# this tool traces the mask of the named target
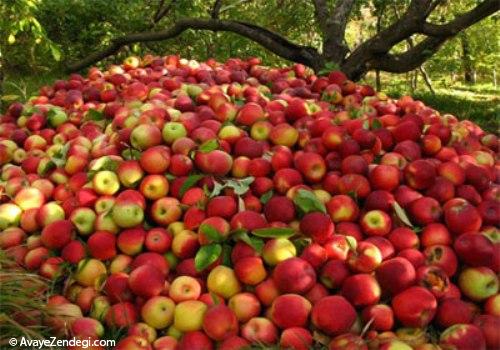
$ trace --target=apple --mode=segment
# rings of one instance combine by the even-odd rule
[[[129,202],[117,202],[113,207],[111,213],[113,220],[119,227],[126,228],[130,228],[139,225],[143,221],[144,217],[144,212],[140,205]]]
[[[174,314],[174,327],[178,330],[182,332],[190,332],[200,330],[203,328],[203,320],[208,308],[206,304],[200,301],[192,300],[189,300],[178,303],[175,307]]]
[[[242,337],[252,343],[261,343],[267,345],[275,344],[278,339],[278,331],[272,322],[266,318],[260,317],[252,318],[242,326],[241,331]]]
[[[471,267],[463,270],[458,277],[458,283],[462,292],[470,299],[476,301],[481,301],[498,293],[499,287],[499,280],[496,274],[490,269],[486,267]]]
[[[212,339],[218,341],[222,341],[238,334],[238,320],[232,309],[225,305],[220,304],[212,306],[208,309],[204,316],[203,323],[203,331]]]
[[[201,293],[201,286],[197,279],[190,276],[178,276],[171,282],[169,290],[169,296],[173,301],[177,303],[188,300],[196,300],[200,297]]]
[[[356,312],[352,305],[342,296],[328,296],[321,299],[313,305],[311,313],[311,320],[314,326],[320,330],[330,335],[339,335],[348,332],[353,325],[356,319]]]
[[[72,211],[69,219],[76,229],[78,233],[85,236],[90,234],[94,231],[94,227],[96,219],[96,214],[92,209],[83,207],[79,207]]]
[[[113,195],[119,190],[120,186],[120,182],[118,176],[114,172],[106,170],[102,170],[97,172],[94,176],[92,180],[93,188],[98,194],[103,195]]]
[[[162,296],[154,296],[146,301],[142,306],[140,314],[145,323],[155,329],[159,330],[164,329],[171,325],[174,318],[174,314],[176,306],[174,301],[168,297]]]
[[[96,286],[96,283],[98,283],[102,277],[106,275],[107,269],[103,262],[99,260],[95,259],[89,259],[87,260],[83,260],[78,263],[77,268],[73,276],[75,280],[79,283],[84,286]]]
[[[273,266],[279,263],[288,259],[296,256],[297,252],[294,244],[290,240],[283,238],[274,239],[268,240],[264,246],[263,251],[263,258],[265,262],[269,265]]]
[[[239,282],[233,269],[225,266],[220,265],[211,270],[207,278],[207,287],[209,291],[214,293],[224,298],[224,299],[228,299],[240,292],[241,286]]]
[[[171,122],[166,122],[162,130],[162,135],[163,139],[166,143],[170,145],[171,144],[176,140],[187,135],[187,131],[185,127],[182,123],[173,121]]]
[[[383,236],[387,235],[390,231],[392,226],[392,221],[388,214],[380,210],[371,210],[363,215],[360,223],[364,233],[370,236]]]

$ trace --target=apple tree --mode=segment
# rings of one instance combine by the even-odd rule
[[[244,20],[226,18],[227,9],[244,5],[249,1],[237,0],[233,3],[217,0],[205,16],[187,16],[174,20],[164,30],[155,24],[175,6],[175,0],[170,2],[161,1],[149,30],[124,35],[113,38],[105,48],[91,53],[84,58],[68,65],[67,70],[72,71],[79,70],[119,52],[124,46],[140,42],[155,42],[175,38],[188,31],[230,32],[253,41],[282,58],[307,65],[317,71],[327,68],[339,67],[352,79],[357,80],[371,70],[376,70],[395,73],[402,73],[414,70],[431,57],[450,39],[469,27],[487,17],[496,13],[500,8],[500,2],[496,0],[472,1],[472,5],[464,9],[462,2],[449,2],[442,0],[365,1],[347,0],[315,0],[294,2],[295,6],[311,6],[313,25],[317,30],[320,40],[315,46],[301,44],[280,33],[271,26],[263,26]],[[346,38],[346,30],[350,21],[363,6],[377,6],[387,9],[391,2],[400,7],[402,3],[405,7],[398,16],[392,16],[390,23],[380,25],[376,34],[353,45],[348,45]],[[397,49],[398,45],[408,41],[412,43],[402,51]],[[255,1],[264,6],[265,1]]]

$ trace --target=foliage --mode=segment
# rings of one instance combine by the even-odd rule
[[[135,0],[5,0],[0,3],[0,27],[1,33],[0,51],[8,72],[31,72],[43,66],[52,71],[58,70],[57,58],[63,61],[79,59],[109,43],[112,38],[129,33],[166,28],[180,18],[191,17],[208,18],[214,1],[190,0],[151,1]],[[222,2],[220,17],[253,23],[276,32],[301,45],[321,47],[322,37],[315,20],[314,8],[310,0],[227,0]],[[112,57],[102,64],[120,60],[130,54],[143,55],[147,53],[164,54],[177,53],[184,57],[204,60],[212,56],[223,62],[230,57],[260,56],[268,66],[284,64],[283,60],[251,41],[231,33],[214,33],[206,31],[187,31],[173,41],[135,44],[121,51],[118,57]],[[350,17],[346,40],[351,51],[364,40],[374,35],[378,29],[384,29],[404,12],[410,0],[358,0]],[[473,65],[482,78],[491,80],[492,72],[499,58],[498,42],[498,15],[490,17],[465,31],[471,46]],[[432,75],[455,74],[462,69],[460,40],[455,38],[444,45],[440,52],[425,65]],[[436,10],[431,19],[435,24],[447,21],[476,4],[476,0],[466,0],[458,2],[446,2]],[[161,4],[171,4],[165,15],[156,23],[152,20]],[[401,42],[395,50],[405,50],[407,43]],[[418,42],[419,36],[413,39]]]
[[[39,65],[40,58],[45,58],[49,57],[52,61],[60,61],[61,57],[61,52],[59,46],[48,36],[45,28],[39,21],[36,15],[40,5],[42,4],[40,0],[2,0],[0,4],[0,58],[3,63],[0,63],[0,67],[4,66],[8,69],[14,69],[22,72],[29,68],[36,69]]]

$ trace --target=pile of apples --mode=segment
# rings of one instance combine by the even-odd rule
[[[0,248],[6,250],[20,265],[52,281],[55,292],[48,300],[48,315],[13,315],[19,323],[44,322],[58,335],[86,339],[121,337],[115,349],[193,350],[200,349],[236,350],[254,346],[288,349],[464,349],[498,349],[500,345],[500,301],[499,286],[500,256],[500,186],[499,139],[471,122],[444,115],[407,96],[394,100],[368,86],[354,83],[338,70],[319,77],[300,64],[284,68],[265,68],[258,59],[198,62],[173,56],[131,58],[104,71],[92,67],[86,77],[76,74],[45,87],[25,104],[13,103],[0,118]]]

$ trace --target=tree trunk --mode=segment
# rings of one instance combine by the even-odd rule
[[[460,36],[462,52],[462,65],[464,73],[464,80],[466,84],[475,84],[475,77],[474,68],[471,56],[469,40],[464,32]]]

